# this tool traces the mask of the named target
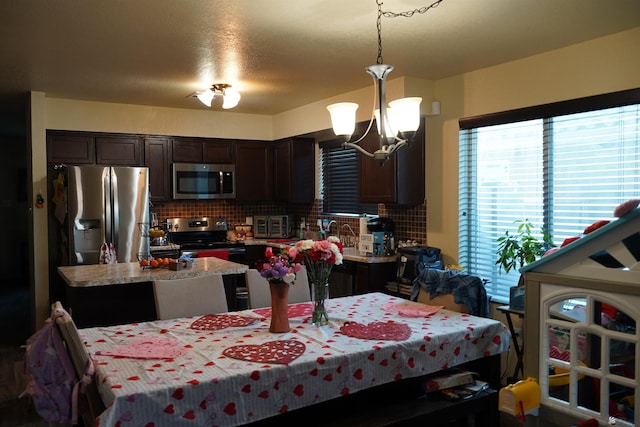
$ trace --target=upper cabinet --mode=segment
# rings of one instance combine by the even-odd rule
[[[424,202],[425,194],[425,121],[422,117],[420,127],[411,146],[402,147],[390,156],[388,160],[383,163],[363,155],[360,156],[360,202],[367,203],[392,203],[400,205],[417,205]],[[361,143],[367,151],[372,152],[378,148],[379,144],[377,132],[370,132]]]
[[[288,138],[283,140],[277,141],[274,145],[274,176],[275,200],[300,204],[305,203],[313,203],[315,195],[315,168],[314,153],[315,141],[311,138]]]
[[[235,141],[222,139],[194,138],[174,138],[172,141],[172,162],[197,163],[232,163],[234,159],[234,151]]]
[[[268,142],[254,141],[238,141],[235,145],[236,187],[236,199],[242,201],[257,201],[272,200],[274,195],[274,190],[272,144]]]
[[[81,164],[95,164],[95,147],[94,136],[90,134],[71,132],[48,131],[47,134],[47,160],[51,163],[61,163],[74,165]]]
[[[170,167],[171,162],[170,153],[170,139],[166,137],[146,137],[144,140],[145,166],[149,167],[149,182],[150,198],[151,202],[168,201],[171,199],[170,175],[171,174]]]
[[[114,165],[138,166],[143,164],[143,149],[141,140],[137,135],[90,133],[66,131],[48,131],[47,136],[47,161],[53,163],[63,163],[72,165],[85,164]]]
[[[96,164],[105,165],[115,165],[138,166],[143,164],[143,150],[142,143],[139,137],[135,135],[101,135],[95,137]]]

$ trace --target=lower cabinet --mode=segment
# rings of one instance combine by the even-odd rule
[[[396,265],[394,262],[376,263],[369,263],[344,260],[342,265],[334,265],[329,280],[329,291],[330,297],[336,297],[384,291],[387,282],[395,280],[396,270]]]
[[[356,276],[354,294],[362,294],[370,292],[384,292],[386,283],[395,280],[396,274],[396,262],[386,262],[384,263],[356,263]]]

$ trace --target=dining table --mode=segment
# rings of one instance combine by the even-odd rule
[[[101,426],[232,426],[248,424],[351,395],[382,385],[443,371],[471,361],[498,355],[508,350],[510,335],[505,325],[496,320],[447,310],[441,307],[422,304],[382,293],[375,292],[326,300],[329,319],[328,325],[316,326],[311,321],[313,303],[288,304],[290,332],[269,333],[270,307],[182,318],[79,329],[79,334],[94,361],[96,386],[105,408],[96,421]]]

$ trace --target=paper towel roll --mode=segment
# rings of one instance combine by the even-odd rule
[[[368,232],[367,226],[368,218],[367,216],[364,216],[359,218],[359,234],[367,234]]]

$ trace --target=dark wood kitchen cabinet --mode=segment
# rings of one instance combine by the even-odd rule
[[[223,139],[206,139],[203,145],[203,159],[204,163],[232,163],[234,160],[234,154],[235,140]]]
[[[360,203],[392,203],[400,205],[416,205],[424,202],[425,194],[425,147],[424,118],[422,118],[420,127],[412,144],[401,148],[390,156],[388,160],[381,164],[380,162],[364,155],[360,156]],[[379,145],[377,132],[370,132],[361,143],[367,151],[372,152],[376,150]]]
[[[203,138],[174,138],[172,142],[172,162],[199,163],[233,163],[234,151],[235,140]]]
[[[306,203],[313,203],[315,192],[315,163],[314,154],[315,140],[311,138],[288,138],[286,139],[277,141],[274,145],[274,176],[275,200],[299,204]]]
[[[236,200],[241,201],[257,201],[272,200],[274,193],[273,165],[272,144],[268,142],[256,141],[238,141],[235,145],[236,187]]]
[[[96,164],[101,165],[112,165],[135,166],[143,165],[143,148],[141,140],[137,135],[96,135],[95,140]]]
[[[47,131],[47,159],[49,163],[59,163],[72,165],[85,164],[95,164],[95,146],[94,135],[87,133],[56,131]]]
[[[361,263],[356,263],[355,286],[354,294],[360,294],[372,292],[384,292],[386,283],[396,279],[396,262],[370,263]]]
[[[171,199],[171,194],[170,179],[171,173],[170,142],[169,138],[155,137],[148,137],[144,139],[145,164],[149,169],[149,180],[150,198],[151,202],[168,201]]]
[[[47,131],[47,160],[51,163],[63,163],[71,165],[89,164],[106,165],[139,166],[143,164],[143,145],[140,137],[136,135],[122,134],[94,133],[69,131]]]

